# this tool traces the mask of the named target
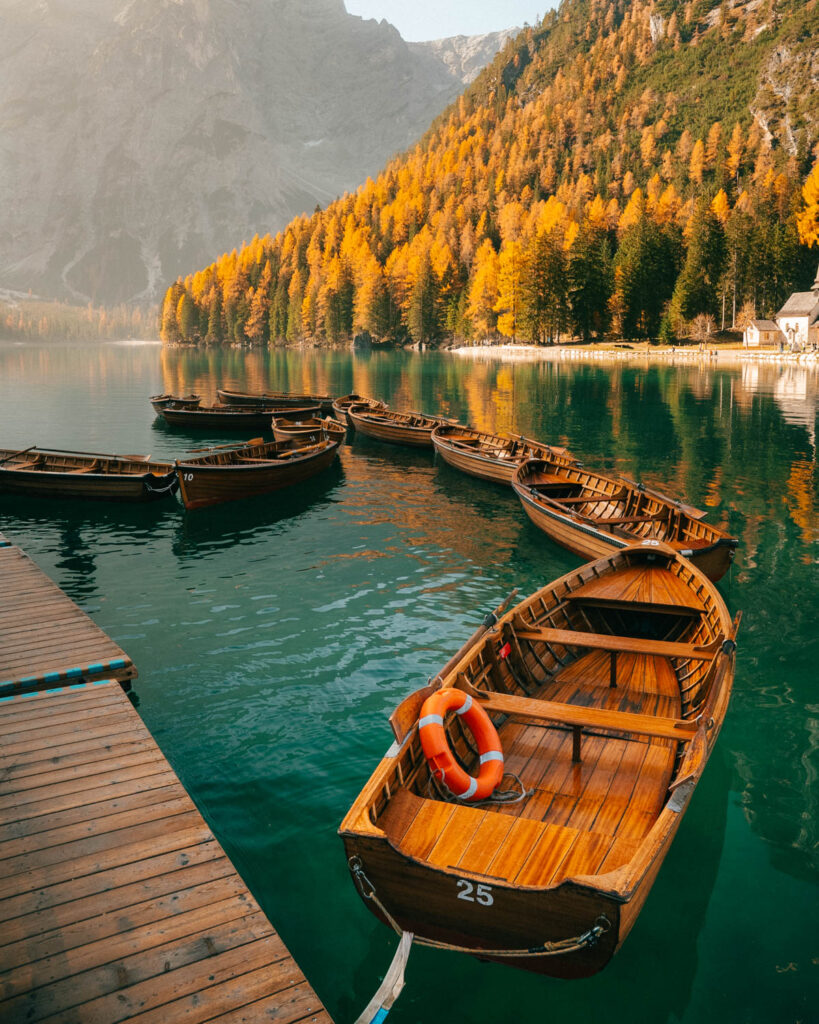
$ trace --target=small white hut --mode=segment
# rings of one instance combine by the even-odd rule
[[[745,328],[743,336],[743,343],[745,347],[755,347],[777,345],[783,337],[777,324],[769,320],[752,320]]]
[[[777,324],[791,350],[801,350],[819,346],[819,270],[811,292],[793,293],[776,316]]]

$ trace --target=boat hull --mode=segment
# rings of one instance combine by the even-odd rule
[[[316,444],[326,436],[331,440],[340,442],[344,440],[346,429],[343,425],[335,421],[325,422],[320,425],[301,426],[297,421],[292,421],[292,426],[278,424],[274,419],[273,432],[276,441],[297,441],[302,444]],[[277,417],[278,421],[284,417]]]
[[[272,418],[297,419],[317,415],[321,409],[318,405],[308,407],[266,408],[247,407],[243,408],[188,409],[166,408],[162,410],[162,415],[170,425],[190,429],[199,429],[237,431],[272,431]]]
[[[366,878],[399,926],[423,939],[449,944],[482,959],[505,964],[536,973],[568,979],[588,977],[604,969],[623,940],[620,900],[568,881],[553,889],[512,888],[493,877],[437,870],[401,854],[386,840],[341,833],[350,867],[358,857]],[[580,937],[599,923],[605,929],[596,942],[575,952],[549,956],[493,956],[485,950],[530,951],[547,943]],[[363,896],[353,871],[356,888],[366,906],[387,925],[391,924],[376,903]]]
[[[0,468],[0,492],[50,498],[92,500],[123,502],[146,502],[158,500],[173,494],[178,489],[178,481],[175,471],[163,474],[146,473],[141,475],[84,473],[75,475],[69,472],[11,470]]]
[[[322,412],[329,414],[332,408],[332,396],[292,395],[280,393],[263,393],[257,394],[237,392],[224,389],[217,389],[217,396],[220,403],[227,406],[268,408],[274,406],[279,409],[294,408],[315,405],[319,406]]]
[[[433,447],[431,435],[434,424],[428,427],[418,427],[369,419],[366,414],[362,415],[350,411],[348,415],[351,423],[356,431],[375,440],[389,443],[429,449]]]
[[[635,541],[613,536],[587,522],[574,521],[570,515],[561,514],[558,510],[546,508],[531,497],[524,488],[517,485],[512,483],[527,515],[533,524],[558,544],[586,559],[597,559],[627,547]],[[730,539],[720,540],[706,547],[695,549],[689,548],[684,544],[670,544],[710,579],[715,582],[722,578],[731,566],[735,553],[736,543]]]
[[[257,465],[201,465],[193,463],[177,463],[180,490],[185,507],[190,510],[242,499],[255,497],[295,485],[307,480],[329,467],[335,459],[339,443],[332,443],[318,453],[288,461],[261,463]]]
[[[446,463],[456,469],[469,475],[492,482],[507,485],[511,484],[519,463],[510,459],[505,461],[497,458],[491,458],[478,452],[467,454],[433,435],[432,439],[435,450]]]
[[[198,407],[201,401],[200,396],[196,395],[178,397],[168,394],[150,397],[151,406],[159,416],[165,408],[170,408],[193,409]]]

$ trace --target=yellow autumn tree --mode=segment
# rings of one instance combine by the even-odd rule
[[[802,211],[798,214],[797,223],[800,238],[803,243],[810,246],[819,245],[819,161],[817,161],[807,179],[802,189],[804,204]]]
[[[479,247],[475,255],[472,283],[469,293],[467,314],[479,335],[486,336],[494,335],[497,328],[497,316],[494,308],[498,300],[498,260],[494,247],[489,239],[485,239]]]

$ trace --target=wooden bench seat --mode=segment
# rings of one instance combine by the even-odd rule
[[[509,694],[493,693],[485,699],[481,691],[472,691],[478,693],[479,703],[487,711],[568,725],[573,727],[612,730],[663,739],[680,740],[690,740],[698,731],[698,723],[690,720],[660,717],[636,713],[606,710],[578,705],[539,700]]]
[[[709,660],[716,654],[720,643],[719,638],[708,645],[697,645],[584,632],[541,627],[521,629],[515,631],[518,639],[556,644],[563,646],[605,650],[611,652],[658,655],[666,657],[683,658],[697,660]]]
[[[633,524],[657,521],[666,519],[668,515],[668,511],[660,511],[662,512],[650,515],[643,515],[627,516],[607,518],[594,518],[594,522],[600,525]]]
[[[607,495],[600,492],[595,492],[587,496],[583,496],[571,497],[563,499],[555,499],[561,504],[571,505],[576,504],[596,504],[620,501],[626,496],[624,491],[620,490]]]

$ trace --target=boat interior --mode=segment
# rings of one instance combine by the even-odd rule
[[[443,869],[457,869],[522,886],[550,887],[569,877],[607,873],[629,862],[651,828],[680,776],[681,760],[700,727],[697,718],[708,700],[716,657],[722,638],[717,610],[698,594],[703,585],[685,564],[673,559],[671,568],[658,562],[640,564],[538,593],[484,638],[446,684],[459,686],[481,701],[499,732],[507,774],[500,786],[519,799],[470,805],[454,800],[430,773],[414,726],[393,765],[373,790],[367,811],[372,824],[385,831],[390,842],[404,854]],[[478,755],[470,735],[457,716],[449,714],[446,727],[452,751],[467,772],[478,774]]]
[[[71,474],[137,475],[142,476],[151,471],[156,475],[170,472],[174,467],[164,464],[148,463],[146,456],[119,457],[107,456],[86,456],[64,453],[35,450],[16,454],[9,452],[0,451],[0,470]]]
[[[297,436],[292,439],[227,447],[223,450],[208,450],[203,454],[180,460],[179,465],[222,466],[235,466],[267,464],[276,464],[309,454],[314,454],[337,442],[325,439],[304,446]]]
[[[596,527],[631,540],[659,539],[678,549],[697,549],[712,544],[722,532],[689,514],[682,508],[660,499],[649,492],[619,481],[587,473],[580,469],[560,464],[553,460],[540,460],[524,468],[519,481],[533,497],[547,505],[579,518],[586,519]]]

